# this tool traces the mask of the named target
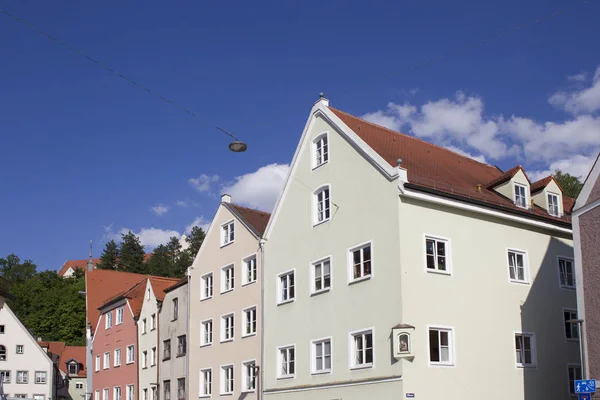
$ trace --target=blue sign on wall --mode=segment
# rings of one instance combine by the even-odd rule
[[[595,378],[590,380],[576,380],[574,384],[575,388],[575,393],[595,393],[596,391],[596,382]]]
[[[591,400],[591,393],[579,393],[578,396],[578,400]]]

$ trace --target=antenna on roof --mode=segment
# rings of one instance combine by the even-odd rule
[[[90,244],[89,259],[87,264],[88,270],[89,271],[91,272],[94,268],[94,265],[92,259],[92,240],[90,240]]]

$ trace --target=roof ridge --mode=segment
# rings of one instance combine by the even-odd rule
[[[412,135],[397,131],[381,125],[353,115],[346,112],[333,107],[329,107],[330,109],[344,114],[350,117],[363,121],[368,124],[374,125],[391,133],[402,135],[408,138],[445,151],[451,152],[465,159],[485,166],[491,168],[495,169],[497,168],[489,164],[485,163],[479,161],[456,152],[444,147],[424,140],[419,138]]]
[[[267,215],[271,215],[271,213],[270,213],[256,209],[247,207],[234,203],[228,203],[235,207],[243,208],[244,209],[255,212]]]

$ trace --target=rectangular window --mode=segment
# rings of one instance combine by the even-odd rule
[[[112,327],[112,311],[110,311],[106,314],[105,315],[105,329],[108,329]]]
[[[279,277],[278,303],[281,303],[293,301],[295,298],[295,281],[294,272],[293,271],[282,274]]]
[[[76,384],[76,389],[83,389],[84,387],[84,385],[82,381],[77,381]]]
[[[449,273],[448,256],[449,244],[447,240],[431,237],[425,237],[426,247],[426,265],[427,271],[432,271],[436,272]]]
[[[121,349],[116,349],[114,352],[114,366],[116,367],[121,365]]]
[[[33,397],[34,400],[45,400],[45,395],[41,394],[34,394]]]
[[[127,361],[126,361],[129,365],[129,363],[133,363],[135,359],[135,356],[134,345],[131,345],[127,346]]]
[[[145,317],[142,321],[142,334],[146,334],[147,332],[147,320]]]
[[[351,334],[351,368],[365,368],[372,367],[373,363],[373,337],[372,330],[369,330]]]
[[[201,279],[201,300],[207,299],[212,297],[213,295],[213,275],[211,272],[210,274],[204,275]]]
[[[257,313],[256,306],[248,309],[244,310],[244,336],[252,335],[256,333],[257,325]]]
[[[315,224],[321,223],[330,219],[330,190],[328,186],[315,192]]]
[[[142,368],[145,369],[148,367],[148,356],[147,351],[143,351],[142,354]]]
[[[27,384],[28,382],[28,371],[17,371],[16,383],[19,384]]]
[[[151,354],[150,360],[151,362],[150,366],[152,367],[156,365],[157,358],[157,354],[156,347],[152,347],[151,350],[150,354]]]
[[[313,341],[312,346],[313,359],[312,366],[313,373],[326,373],[331,371],[331,339],[324,339],[322,340]]]
[[[164,381],[163,382],[163,400],[170,400],[171,398],[171,384],[170,380],[166,380]]]
[[[244,260],[244,280],[243,284],[247,284],[251,283],[256,282],[257,278],[257,262],[256,255],[254,255]]]
[[[200,390],[201,396],[210,396],[212,393],[212,369],[204,369],[200,371],[200,380],[201,378],[200,386]]]
[[[121,307],[116,310],[116,325],[119,325],[123,323],[123,317],[124,309],[125,308]]]
[[[560,285],[565,288],[576,288],[575,276],[575,272],[573,262],[572,260],[564,258],[559,258],[558,261],[560,280]]]
[[[178,400],[185,400],[186,398],[185,379],[186,378],[179,378],[177,379],[178,391]]]
[[[212,318],[211,320],[207,320],[202,322],[201,325],[201,346],[209,345],[212,344],[213,332],[213,323]]]
[[[515,184],[514,189],[515,187],[515,204],[519,207],[524,208],[528,208],[527,203],[526,187],[522,185],[518,184]]]
[[[222,381],[221,390],[221,394],[232,394],[234,389],[234,369],[233,365],[229,365],[221,367],[221,383]]]
[[[528,273],[525,253],[513,250],[508,250],[508,256],[509,272],[510,280],[514,282],[524,283],[528,283]]]
[[[559,206],[558,199],[559,199],[558,195],[550,193],[549,192],[547,196],[548,200],[548,210],[549,214],[555,216],[559,216]]]
[[[94,396],[94,400],[101,400],[100,395],[100,390],[96,390]]]
[[[135,399],[134,395],[135,393],[134,389],[134,385],[130,384],[126,386],[127,391],[126,396],[126,400],[133,400]]]
[[[108,400],[109,398],[109,390],[110,389],[106,388],[104,389],[103,390],[103,400]]]
[[[182,336],[178,336],[178,352],[177,356],[182,356],[186,354],[187,345],[186,336],[187,335],[180,335]]]
[[[156,314],[152,314],[151,317],[151,330],[155,330],[156,328]]]
[[[451,329],[435,328],[429,328],[429,359],[431,365],[453,365],[454,362],[453,357],[453,333]]]
[[[178,319],[178,298],[174,298],[172,301],[172,321],[174,321]]]
[[[313,293],[329,290],[331,286],[331,262],[329,258],[313,263],[312,267],[313,271],[313,282],[312,289]]]
[[[114,386],[113,393],[113,400],[121,400],[121,387],[117,387],[119,386],[115,387]]]
[[[27,398],[27,395],[25,394],[15,394],[14,397],[17,398],[23,398],[23,399]]]
[[[221,271],[221,283],[222,281],[221,289],[221,293],[222,293],[233,290],[235,285],[234,278],[234,265],[230,265],[230,266],[223,267]]]
[[[234,314],[229,314],[221,317],[221,342],[233,340],[234,336]]]
[[[526,367],[533,366],[535,365],[534,334],[518,333],[515,336],[516,364],[520,367]]]
[[[96,372],[100,370],[101,363],[100,356],[101,355],[97,355],[95,359],[95,370]]]
[[[158,391],[156,386],[152,386],[154,387],[151,387],[151,394],[152,400],[158,400]]]
[[[145,400],[149,400],[148,397],[148,390],[149,389],[145,388],[142,393],[143,393],[143,395],[142,399]]]
[[[16,345],[16,354],[24,354],[24,345]]]
[[[567,339],[574,340],[578,340],[579,336],[578,325],[577,323],[566,322],[572,320],[577,320],[577,312],[574,310],[564,310],[563,313],[565,328],[565,335]]]
[[[221,246],[223,246],[233,242],[235,237],[234,232],[234,221],[232,221],[225,224],[221,226],[222,233],[221,242]]]
[[[11,371],[5,370],[4,371],[0,371],[0,382],[2,382],[4,384],[10,384],[11,382]]]
[[[73,362],[68,364],[68,371],[69,375],[77,375],[79,371],[79,369],[78,364]]]
[[[244,392],[251,392],[256,390],[256,366],[254,361],[243,362],[243,376],[242,387]]]
[[[163,360],[167,360],[171,358],[171,340],[169,339],[163,341]]]
[[[104,360],[103,367],[104,369],[108,369],[110,366],[110,354],[109,352],[105,352],[104,355]]]
[[[0,334],[4,334],[5,332],[5,325],[0,325]]]
[[[279,349],[279,371],[278,378],[289,378],[295,376],[295,346],[287,346]]]
[[[581,380],[582,378],[582,374],[581,367],[578,365],[569,365],[568,368],[569,389],[569,393],[573,395],[575,394],[575,381],[577,380]]]
[[[326,134],[324,134],[315,139],[314,144],[315,168],[319,166],[328,162],[328,138]]]
[[[371,245],[370,243],[363,246],[354,249],[350,251],[352,274],[352,280],[358,280],[370,277],[372,272],[372,268],[371,264],[372,258],[371,249]]]
[[[43,371],[36,371],[35,374],[35,383],[38,384],[45,384],[47,380],[47,372]]]

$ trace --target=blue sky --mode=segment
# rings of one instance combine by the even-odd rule
[[[175,8],[154,0],[142,3],[4,0],[0,6],[198,114],[202,119],[192,118],[11,19],[0,14],[0,134],[2,195],[0,199],[0,257],[13,252],[23,258],[31,258],[43,269],[58,269],[66,259],[86,258],[90,238],[98,256],[105,240],[128,228],[140,234],[149,248],[172,234],[182,234],[192,222],[209,223],[223,189],[231,192],[235,200],[266,210],[272,205],[309,111],[322,90],[332,106],[472,155],[507,169],[520,162],[536,177],[557,166],[580,175],[586,171],[600,144],[600,92],[598,2],[549,1],[503,2],[458,1],[380,2],[335,1],[323,2],[177,2]],[[410,66],[560,10],[567,10],[562,15],[521,31],[502,34],[485,46],[471,48],[436,63],[409,70]],[[227,138],[215,129],[216,125],[233,132],[250,145],[244,154],[229,153]]]

